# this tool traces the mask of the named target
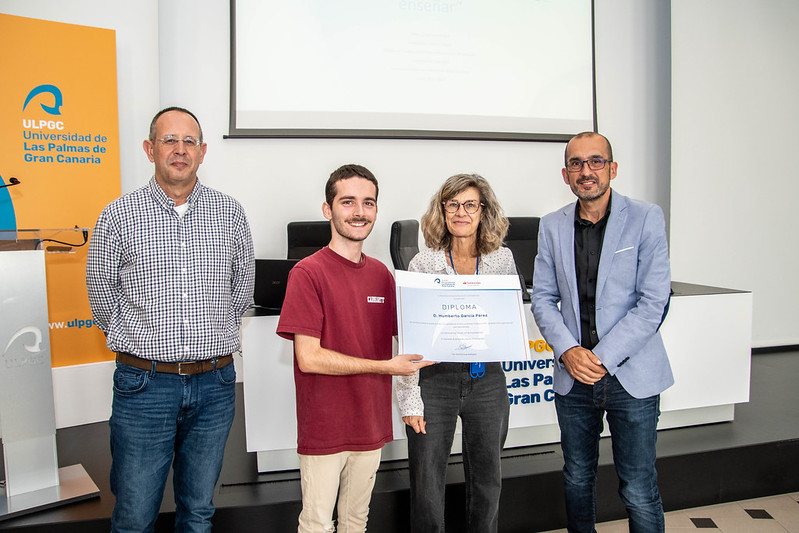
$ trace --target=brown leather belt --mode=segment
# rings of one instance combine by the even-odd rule
[[[232,353],[214,359],[194,361],[188,361],[172,363],[166,362],[155,362],[155,371],[158,372],[183,375],[194,375],[204,373],[212,370],[215,368],[222,368],[232,363],[233,359]],[[117,351],[116,362],[140,369],[145,370],[152,370],[154,361],[140,358],[131,354]]]

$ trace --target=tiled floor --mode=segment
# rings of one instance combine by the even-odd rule
[[[689,531],[716,531],[724,533],[799,533],[799,492],[711,506],[670,512],[666,512],[666,533],[685,533]],[[596,525],[597,533],[626,533],[628,529],[626,520],[621,520]],[[547,533],[566,533],[566,529],[560,529]]]

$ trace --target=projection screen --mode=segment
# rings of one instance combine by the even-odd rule
[[[231,0],[231,82],[230,137],[363,137],[540,140],[567,140],[573,133],[594,129],[595,119],[592,0],[586,0],[304,0]]]

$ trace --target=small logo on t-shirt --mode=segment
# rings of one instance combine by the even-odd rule
[[[370,303],[384,303],[385,299],[384,297],[374,296],[368,296],[367,298],[367,302]]]

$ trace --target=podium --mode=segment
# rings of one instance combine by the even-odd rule
[[[43,243],[67,232],[86,231],[80,228],[65,230],[0,230],[0,274],[3,278],[0,290],[0,424],[5,472],[4,490],[0,490],[0,521],[47,508],[99,496],[99,490],[81,464],[58,468],[55,432],[56,434],[46,289],[45,254]],[[61,253],[68,252],[71,245],[61,242],[56,251]]]

